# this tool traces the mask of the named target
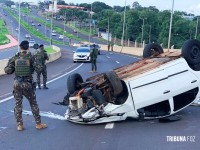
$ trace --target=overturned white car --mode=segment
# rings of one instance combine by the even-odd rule
[[[100,74],[89,78],[84,83],[80,74],[75,73],[70,75],[67,80],[68,92],[66,98],[68,102],[68,107],[65,116],[67,120],[79,123],[92,124],[119,121],[124,120],[128,118],[147,119],[163,118],[172,115],[188,106],[192,103],[200,98],[200,94],[199,90],[200,84],[200,41],[194,40],[188,40],[183,44],[182,51],[167,52],[163,53],[163,49],[157,44],[152,43],[147,45],[144,50],[143,55],[144,58],[137,62],[113,70],[113,71]]]

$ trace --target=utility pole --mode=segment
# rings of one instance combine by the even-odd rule
[[[173,16],[174,2],[174,0],[172,0],[172,7],[171,12],[170,25],[169,33],[168,42],[168,52],[170,48],[171,32],[172,26]]]
[[[20,46],[19,48],[20,40],[20,36],[21,28],[20,30],[21,18],[21,9],[20,2],[21,4],[20,0],[19,1],[19,15],[18,22],[19,20],[18,29],[18,53],[20,50]]]
[[[54,0],[52,2],[52,7],[51,20],[51,26],[50,39],[50,46],[52,46],[52,30],[53,18],[54,4]]]
[[[144,31],[144,20],[148,18],[139,18],[143,21],[142,28],[141,27],[142,31],[141,42],[141,48],[143,44]]]
[[[150,27],[149,32],[149,45],[151,42],[151,25],[148,27]]]
[[[197,21],[196,26],[195,39],[197,38],[198,28],[198,15],[197,17]]]
[[[124,15],[123,28],[122,36],[121,40],[121,44],[123,47],[124,43],[124,36],[125,28],[126,14],[126,0],[125,1],[125,6]]]
[[[92,4],[91,2],[91,6],[90,17],[90,26],[89,39],[89,45],[91,41],[91,27],[92,15]]]
[[[108,35],[107,41],[107,45],[108,45],[110,40],[109,39],[110,34],[109,36],[109,34],[110,30],[109,32],[110,24],[110,18],[108,13],[108,30],[107,37]]]

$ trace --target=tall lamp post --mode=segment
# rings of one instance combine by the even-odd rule
[[[196,26],[195,39],[197,38],[198,28],[198,15],[197,17],[197,21]]]
[[[149,25],[150,29],[149,30],[149,45],[151,42],[151,25]]]
[[[18,53],[20,50],[20,46],[19,48],[20,40],[20,35],[21,29],[20,31],[21,18],[21,9],[20,2],[21,4],[20,0],[19,1],[19,15],[18,22],[19,20],[18,29]]]
[[[139,18],[143,20],[142,28],[142,32],[141,43],[141,47],[143,45],[142,42],[143,44],[144,31],[144,20],[148,18]]]
[[[109,32],[110,24],[110,18],[108,13],[108,30],[107,37],[108,35],[107,41],[107,45],[109,45],[109,40],[110,42],[109,38],[110,40],[109,36],[111,36],[109,34],[110,30]]]
[[[54,0],[52,2],[52,7],[51,20],[51,26],[50,39],[50,46],[52,46],[52,30],[53,18],[54,4]]]
[[[89,39],[89,45],[91,41],[91,27],[92,15],[92,4],[91,2],[91,6],[90,17],[90,26]]]
[[[171,32],[172,26],[173,14],[174,4],[174,0],[172,0],[172,8],[171,12],[170,25],[169,31],[168,44],[168,52],[170,48]]]
[[[121,40],[121,44],[123,47],[124,43],[124,36],[125,28],[126,14],[126,0],[125,1],[125,6],[124,15],[123,28],[122,36]]]

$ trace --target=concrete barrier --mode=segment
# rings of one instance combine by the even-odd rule
[[[56,52],[49,54],[48,53],[49,59],[47,62],[48,63],[52,62],[60,58],[61,56],[61,52],[59,47],[53,45],[53,48]],[[8,59],[2,59],[4,60],[0,60],[0,76],[5,74],[4,68],[5,68],[8,62]]]

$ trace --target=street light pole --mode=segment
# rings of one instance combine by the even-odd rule
[[[91,27],[92,15],[92,4],[91,2],[91,6],[90,17],[90,26],[89,39],[89,45],[91,41]]]
[[[198,17],[197,18],[196,29],[195,36],[195,40],[197,38],[198,28]]]
[[[53,12],[54,8],[53,10],[54,0],[52,2],[52,7],[51,20],[51,26],[50,39],[50,46],[52,46],[52,31],[53,17]]]
[[[151,25],[148,27],[150,27],[149,32],[149,45],[151,42]]]
[[[170,25],[169,33],[168,42],[168,52],[170,48],[171,32],[172,26],[173,14],[174,4],[174,0],[172,0],[172,8],[171,12]]]
[[[123,47],[124,43],[124,36],[125,28],[126,14],[126,0],[125,1],[125,6],[124,15],[123,28],[122,36],[121,40],[121,44]]]
[[[18,30],[18,53],[20,50],[20,46],[19,48],[20,40],[20,35],[21,29],[20,31],[21,18],[21,10],[20,6],[21,8],[20,3],[21,3],[20,0],[19,1],[19,16],[18,21],[19,19]]]
[[[144,28],[144,19],[146,18],[142,18],[143,22],[142,28],[142,32],[141,43],[141,47],[142,45],[143,40]]]
[[[107,41],[107,45],[108,45],[110,40],[109,39],[109,35],[110,37],[109,33],[110,31],[109,30],[110,26],[110,22],[109,13],[108,16],[108,30],[107,37],[108,35]]]

